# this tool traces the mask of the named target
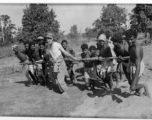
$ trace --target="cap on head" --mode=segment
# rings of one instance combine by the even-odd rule
[[[45,38],[41,36],[40,36],[36,39],[42,40],[43,39]]]
[[[104,34],[100,34],[102,35],[99,35],[98,40],[101,41],[106,41],[106,36]]]
[[[122,38],[126,38],[125,34],[124,36],[123,34]]]
[[[12,45],[12,50],[13,50],[19,46],[17,45]]]
[[[49,31],[46,35],[47,38],[53,38],[53,34],[50,32]]]

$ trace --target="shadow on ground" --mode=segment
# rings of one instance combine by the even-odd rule
[[[118,104],[119,103],[123,102],[120,98],[116,96],[116,95],[126,98],[132,96],[132,94],[125,92],[121,92],[121,89],[119,88],[114,88],[114,90],[112,91],[108,91],[103,89],[101,90],[93,90],[92,93],[88,93],[88,96],[93,98],[94,97],[98,96],[99,97],[103,97],[107,95],[111,95],[114,102],[115,100]]]
[[[58,87],[51,82],[47,82],[47,86],[45,86],[41,83],[40,82],[40,86],[43,86],[50,90],[52,90],[57,93],[61,94],[61,93]],[[30,86],[30,82],[28,81],[19,81],[14,83],[23,84],[27,87],[32,87],[33,85]],[[38,84],[37,86],[39,86]]]

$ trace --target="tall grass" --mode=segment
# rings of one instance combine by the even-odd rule
[[[8,57],[15,56],[13,51],[12,50],[12,45],[7,45],[9,46],[0,46],[0,59]],[[17,43],[19,47],[19,49],[22,49],[20,50],[24,49],[23,44],[21,44]]]

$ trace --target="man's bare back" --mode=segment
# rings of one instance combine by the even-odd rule
[[[143,49],[140,45],[140,44],[136,42],[134,46],[129,47],[130,61],[135,64],[136,64],[136,59],[140,59],[140,63],[142,61],[143,57]]]

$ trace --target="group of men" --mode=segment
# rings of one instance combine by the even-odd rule
[[[114,87],[115,87],[113,83],[114,79],[116,80],[116,87],[119,87],[120,80],[118,78],[120,72],[117,71],[122,65],[123,71],[127,79],[130,86],[130,90],[131,92],[135,91],[140,96],[140,89],[143,88],[145,89],[144,95],[148,96],[148,91],[146,85],[138,84],[140,78],[144,70],[143,55],[143,50],[136,40],[138,34],[134,31],[132,31],[124,37],[124,36],[119,37],[115,36],[107,36],[103,33],[98,35],[97,40],[97,46],[90,46],[90,47],[86,44],[82,44],[81,47],[82,51],[81,56],[83,58],[78,60],[75,56],[75,52],[67,46],[68,42],[65,40],[62,41],[61,44],[53,40],[53,34],[49,32],[45,35],[46,45],[43,41],[39,43],[39,47],[36,47],[34,42],[29,43],[25,43],[25,51],[23,52],[27,57],[29,59],[23,60],[25,64],[27,60],[28,61],[32,61],[32,65],[28,64],[27,66],[26,75],[28,79],[33,79],[33,81],[37,81],[34,74],[34,69],[42,70],[41,76],[44,81],[52,81],[57,84],[60,90],[64,94],[68,90],[68,86],[72,86],[76,80],[76,76],[74,74],[73,70],[73,66],[74,62],[79,61],[84,62],[84,73],[83,73],[85,80],[86,88],[89,90],[94,89],[96,79],[97,80],[102,81],[107,89],[113,91]],[[126,55],[130,57],[129,59],[125,59]],[[116,57],[112,59],[108,59],[111,57]],[[94,58],[99,58],[97,59],[91,60]],[[127,47],[126,41],[128,43]],[[16,48],[16,46],[12,49]],[[105,58],[104,60],[101,58]],[[91,59],[84,59],[89,58]],[[121,80],[121,73],[120,78]]]

